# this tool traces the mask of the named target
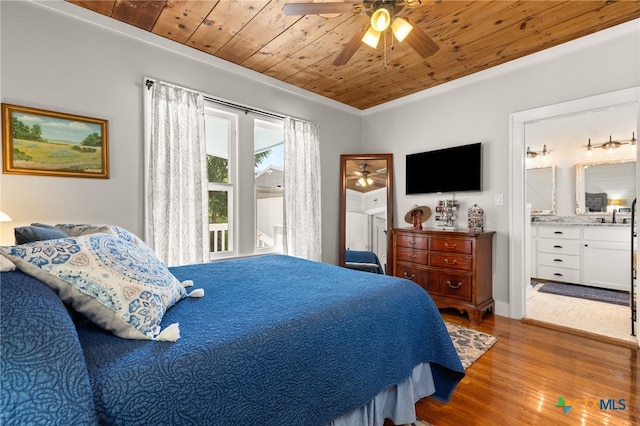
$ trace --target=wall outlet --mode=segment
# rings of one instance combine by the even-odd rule
[[[503,194],[495,194],[495,205],[500,206],[502,206],[504,203],[504,199]]]

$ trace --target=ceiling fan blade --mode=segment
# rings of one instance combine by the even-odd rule
[[[413,27],[412,31],[410,31],[405,40],[423,59],[433,55],[439,50],[439,46],[420,28],[418,27],[416,23],[406,16],[405,18]]]
[[[359,48],[362,42],[362,38],[370,25],[366,25],[361,27],[343,48],[339,54],[332,63],[336,66],[341,66],[346,64]]]
[[[335,2],[326,2],[322,3],[286,3],[282,9],[284,14],[289,16],[296,15],[328,14],[339,13],[349,13],[353,8],[353,3]]]

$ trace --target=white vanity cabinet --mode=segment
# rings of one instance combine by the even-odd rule
[[[536,240],[537,250],[537,278],[580,284],[580,227],[546,226],[547,225],[538,227]]]
[[[619,290],[629,291],[631,280],[631,236],[630,229],[625,227],[584,227],[582,240],[583,246],[583,284],[598,287]]]
[[[537,235],[532,240],[532,251],[535,246],[535,264],[531,263],[531,277],[542,279],[626,291],[630,290],[631,272],[631,235],[629,227],[607,226],[570,225],[566,226],[532,225],[532,236]]]

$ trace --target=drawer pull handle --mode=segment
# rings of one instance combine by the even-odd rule
[[[410,277],[405,271],[404,274],[404,278],[411,280],[413,280],[415,278],[415,274],[411,274]]]
[[[409,241],[409,244],[414,245],[416,244],[416,240],[413,240]]]
[[[452,261],[448,260],[450,259],[445,258],[444,261],[446,264],[451,265],[455,265],[457,263],[457,259],[455,259]]]
[[[561,259],[556,259],[558,258],[552,260],[555,262],[563,262],[563,260]]]
[[[447,280],[447,284],[450,288],[455,289],[460,288],[462,286],[462,282],[458,282],[457,285],[453,285],[451,281],[449,280]]]
[[[450,245],[449,243],[445,242],[444,245],[447,248],[452,248],[452,249],[457,247],[457,244],[452,244]]]
[[[554,231],[554,234],[558,234],[562,235],[564,233],[561,231]]]
[[[410,258],[414,260],[417,258],[417,255],[413,254],[409,256],[411,257]]]
[[[561,273],[554,273],[553,275],[562,277],[564,275]]]
[[[560,245],[555,245],[552,247],[556,248],[560,248],[560,249],[564,247]]]

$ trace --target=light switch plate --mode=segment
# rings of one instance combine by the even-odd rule
[[[503,194],[495,194],[495,205],[501,206],[505,203],[504,202]]]

